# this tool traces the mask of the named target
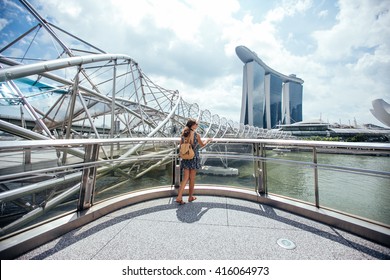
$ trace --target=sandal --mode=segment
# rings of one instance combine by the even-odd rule
[[[190,198],[189,197],[188,202],[191,202],[197,199],[198,198],[194,196]]]
[[[175,200],[175,202],[181,205],[185,204],[186,203],[182,200]]]

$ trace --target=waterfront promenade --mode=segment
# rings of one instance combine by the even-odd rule
[[[390,260],[390,248],[376,244],[367,240],[326,225],[264,205],[254,202],[232,198],[201,195],[196,201],[180,206],[174,202],[175,197],[160,198],[128,206],[105,216],[70,232],[17,258],[19,260],[189,260],[382,260]],[[293,249],[285,248],[277,243],[281,239],[285,239],[293,243],[282,243],[282,245],[296,245]]]

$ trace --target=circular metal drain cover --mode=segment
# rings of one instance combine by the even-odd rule
[[[290,250],[296,248],[296,246],[293,242],[289,240],[284,238],[281,238],[277,240],[277,244],[283,248]]]

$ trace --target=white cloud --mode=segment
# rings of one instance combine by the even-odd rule
[[[327,10],[323,10],[318,13],[319,18],[326,18],[328,15],[329,11]]]
[[[336,60],[349,58],[355,49],[361,47],[371,47],[383,44],[388,44],[382,39],[390,36],[390,29],[384,26],[390,26],[390,15],[388,11],[388,1],[371,1],[365,0],[357,1],[345,0],[340,2],[340,12],[337,18],[339,22],[332,29],[316,31],[313,35],[316,39],[318,43],[317,55],[323,57],[323,59],[332,59]]]
[[[268,22],[278,22],[282,20],[286,17],[295,15],[297,13],[302,13],[308,10],[312,5],[312,1],[310,0],[284,0],[278,7],[271,10],[267,13],[265,21]]]
[[[0,19],[0,32],[9,22],[7,19],[1,18]]]
[[[389,41],[383,38],[390,38],[389,29],[384,26],[390,26],[388,10],[382,1],[340,1],[340,11],[337,24],[330,29],[315,32],[314,36],[317,42],[317,49],[310,57],[317,67],[313,74],[308,73],[304,75],[307,82],[305,89],[307,91],[306,100],[313,98],[314,102],[308,101],[305,107],[310,115],[317,113],[320,107],[317,103],[321,102],[322,113],[335,121],[344,120],[351,120],[356,117],[359,123],[373,122],[379,124],[369,111],[371,101],[377,98],[390,99],[390,87],[389,83],[390,67]],[[319,84],[307,86],[314,80]],[[317,81],[316,77],[321,78],[321,73],[324,78]]]
[[[272,2],[275,7],[269,8],[270,3],[251,3],[250,8],[245,1],[166,0],[162,1],[142,0],[119,0],[103,1],[89,0],[65,2],[61,0],[30,0],[43,16],[66,30],[108,52],[126,54],[134,58],[151,79],[165,88],[178,89],[190,102],[196,102],[203,108],[207,108],[213,113],[239,120],[241,103],[242,63],[235,54],[236,45],[245,45],[257,53],[262,60],[272,68],[284,74],[294,73],[304,80],[304,119],[318,118],[320,114],[331,121],[346,120],[354,116],[361,122],[377,123],[370,114],[371,102],[374,98],[383,98],[389,102],[390,52],[389,40],[390,36],[390,24],[389,1],[371,0],[341,0],[336,10],[333,1],[281,0]],[[303,47],[298,54],[288,45],[293,43]],[[292,22],[291,28],[283,34],[283,22]],[[304,19],[312,20],[305,23]]]

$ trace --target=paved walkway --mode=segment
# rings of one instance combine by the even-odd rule
[[[311,259],[324,260],[345,260],[390,259],[390,249],[328,226],[264,205],[248,201],[223,197],[199,196],[196,201],[180,206],[176,204],[172,198],[162,198],[133,205],[114,212],[68,233],[18,258],[19,259],[90,260],[173,260],[177,259],[184,260],[245,260],[249,259],[276,260],[307,260]],[[287,249],[277,244],[280,238],[288,240],[280,245],[295,245],[295,249]]]

